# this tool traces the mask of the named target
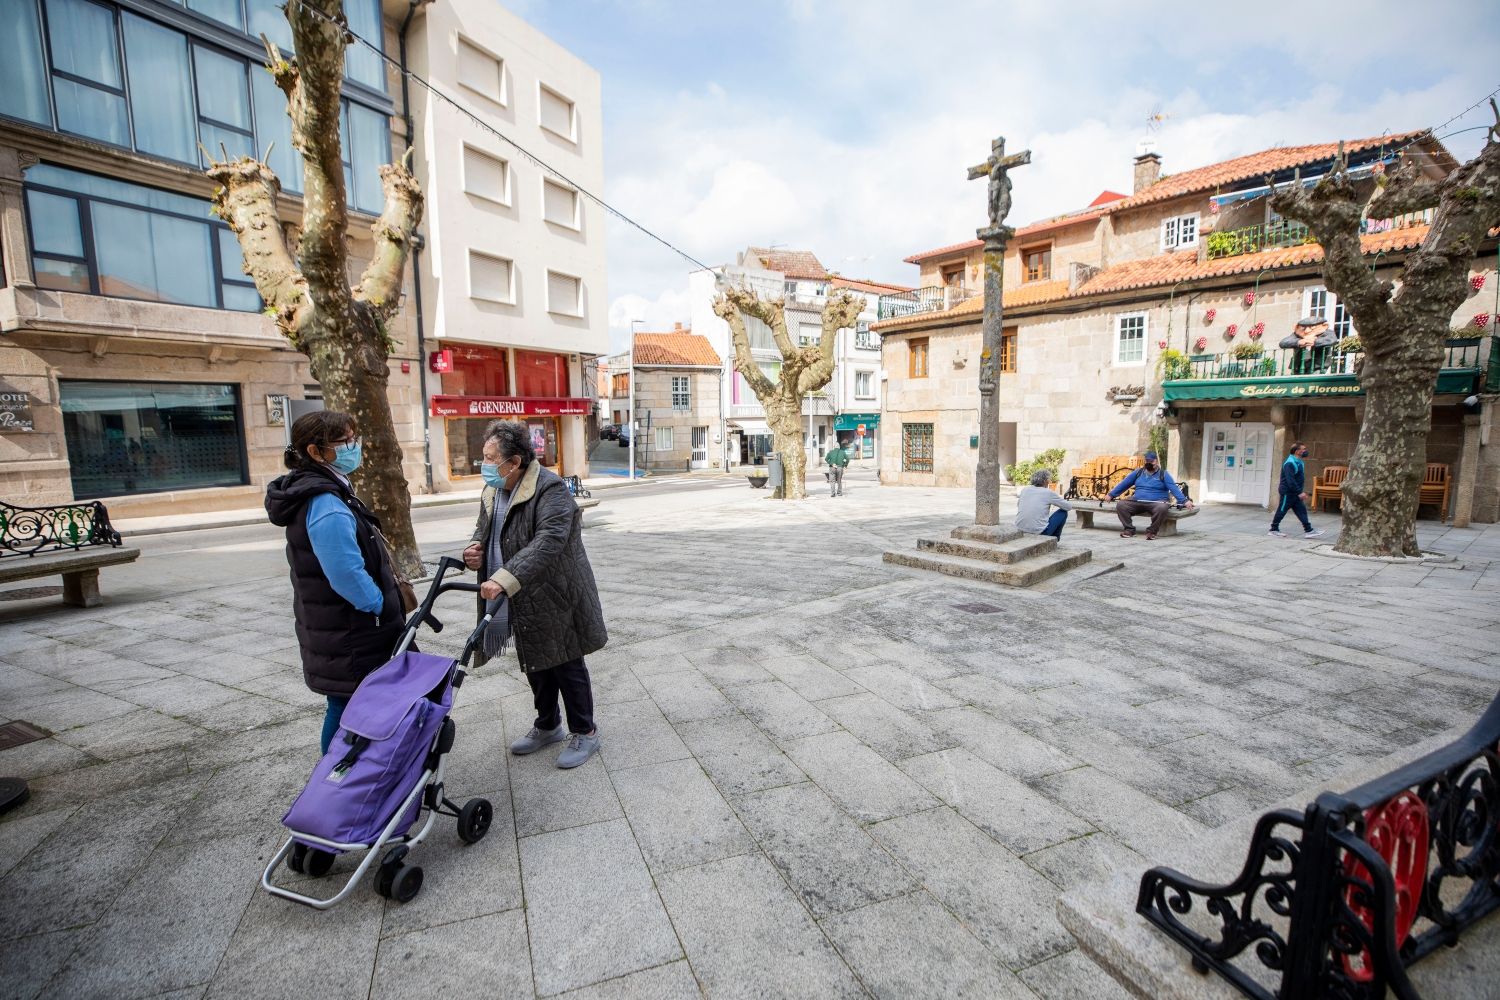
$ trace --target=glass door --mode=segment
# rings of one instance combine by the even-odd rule
[[[1203,475],[1203,499],[1220,502],[1265,505],[1269,500],[1272,475],[1276,468],[1272,453],[1273,429],[1269,423],[1207,423],[1204,430]]]

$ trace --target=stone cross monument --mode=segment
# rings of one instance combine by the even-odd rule
[[[1012,184],[1008,174],[1009,169],[1030,163],[1030,150],[1006,156],[1004,136],[992,141],[992,153],[985,162],[968,169],[968,179],[988,178],[989,225],[977,231],[977,236],[983,240],[984,300],[981,355],[979,373],[980,413],[979,448],[975,482],[976,500],[975,525],[997,526],[999,518],[999,401],[997,392],[1002,332],[1003,261],[1007,244],[1015,231],[1003,223],[1010,210]]]

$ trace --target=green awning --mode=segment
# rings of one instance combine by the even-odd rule
[[[836,415],[834,426],[835,431],[856,431],[860,424],[864,424],[867,430],[873,429],[880,422],[880,413],[846,413]]]
[[[1189,400],[1278,400],[1330,399],[1360,396],[1365,393],[1356,376],[1351,374],[1314,377],[1281,377],[1258,379],[1171,380],[1163,383],[1164,398],[1167,402]],[[1479,369],[1448,369],[1439,373],[1435,390],[1438,394],[1467,394],[1474,391],[1480,374]]]

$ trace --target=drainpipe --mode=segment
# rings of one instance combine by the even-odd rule
[[[422,242],[419,238],[412,246],[412,262],[414,305],[416,313],[420,407],[422,415],[423,437],[423,463],[426,489],[430,495],[434,490],[434,483],[430,444],[430,410],[426,375],[428,367],[425,339],[424,317],[420,271]],[[416,10],[429,0],[410,0],[407,12],[399,30],[399,59],[406,149],[409,153],[414,147],[414,121],[411,113],[407,56],[407,33]]]

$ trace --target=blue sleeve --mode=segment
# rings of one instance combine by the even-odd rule
[[[307,507],[307,530],[313,550],[325,575],[336,592],[358,610],[369,613],[378,613],[383,607],[383,596],[378,585],[365,570],[364,559],[355,537],[356,519],[348,507],[333,493],[325,493],[314,497]]]
[[[1108,494],[1111,499],[1117,498],[1121,494],[1132,487],[1140,476],[1141,470],[1138,468],[1130,473],[1127,477]]]
[[[1182,504],[1186,503],[1186,498],[1170,473],[1163,470],[1164,481],[1168,490],[1178,503]]]

